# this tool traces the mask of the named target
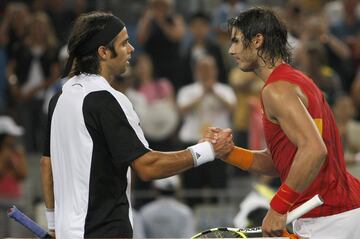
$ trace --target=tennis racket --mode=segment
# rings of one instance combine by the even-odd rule
[[[51,238],[51,237],[47,232],[47,231],[27,216],[17,208],[14,206],[12,206],[8,211],[8,216],[16,221],[21,224],[32,232],[39,238]]]
[[[212,228],[199,233],[193,236],[192,239],[197,238],[241,238],[262,237],[262,231],[261,227],[245,228],[217,227],[219,228]],[[315,195],[315,196],[303,204],[287,214],[287,223],[288,224],[315,208],[323,204],[323,201],[319,195]]]

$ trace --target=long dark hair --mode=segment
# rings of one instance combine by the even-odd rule
[[[99,32],[102,31],[109,22],[114,16],[110,13],[98,12],[92,12],[85,14],[81,15],[76,21],[74,25],[73,29],[70,35],[68,43],[68,52],[70,57],[73,57],[73,62],[72,69],[69,76],[79,75],[81,73],[98,74],[100,70],[100,66],[99,57],[96,49],[93,51],[84,55],[77,52],[80,46],[90,39],[94,35]],[[116,53],[114,49],[114,39],[106,47],[110,49],[114,57],[116,57]]]
[[[273,11],[263,8],[253,8],[242,13],[238,16],[230,19],[228,22],[228,28],[230,36],[233,28],[240,30],[243,35],[243,43],[245,48],[249,47],[252,39],[258,34],[263,35],[264,39],[262,47],[258,52],[258,56],[266,63],[268,63],[272,66],[274,66],[276,61],[280,58],[286,62],[286,63],[290,63],[291,60],[290,47],[287,40],[287,30],[285,26],[276,15]]]

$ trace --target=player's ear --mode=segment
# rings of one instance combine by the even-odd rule
[[[264,36],[261,34],[259,33],[252,39],[252,43],[254,44],[255,49],[257,49],[261,48],[264,42]]]
[[[111,54],[107,49],[105,46],[100,46],[98,49],[98,54],[101,60],[106,60],[111,58]]]

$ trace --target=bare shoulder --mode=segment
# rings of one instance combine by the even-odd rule
[[[286,81],[279,80],[270,84],[265,86],[262,92],[262,97],[265,111],[268,116],[273,119],[280,114],[289,109],[289,107],[297,105],[301,102],[306,106],[307,104],[307,100],[300,88],[296,85]]]
[[[274,82],[265,86],[262,92],[262,97],[265,104],[265,101],[280,101],[287,97],[294,94],[296,95],[296,91],[295,90],[296,86],[290,83],[291,82],[283,81],[279,80],[279,81]]]
[[[262,96],[263,102],[265,109],[271,109],[278,106],[280,107],[284,105],[285,103],[289,103],[289,100],[297,98],[296,85],[294,85],[288,82],[279,80],[266,86],[265,86],[262,92]]]

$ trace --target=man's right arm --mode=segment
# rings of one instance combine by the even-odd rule
[[[265,150],[252,150],[253,155],[253,161],[250,168],[249,167],[249,171],[267,175],[270,176],[279,176],[278,172],[273,163],[270,152],[269,153],[268,149],[263,149]]]
[[[186,170],[191,168],[194,164],[191,152],[188,150],[181,150],[183,151],[171,152],[167,152],[151,151],[143,155],[132,162],[132,167],[140,178],[145,181],[172,176],[173,175],[178,174]]]
[[[270,152],[266,149],[262,150],[249,150],[239,147],[234,147],[232,151],[228,154],[223,157],[219,157],[225,162],[233,165],[240,168],[240,169],[262,174],[270,176],[279,176],[278,172],[273,163]],[[223,137],[224,137],[222,129],[213,127],[210,127],[204,136],[204,140],[214,140],[215,143]]]
[[[46,207],[46,208],[50,209],[54,209],[54,198],[53,185],[52,170],[50,157],[44,156],[42,156],[40,162],[41,179],[42,183],[43,194]]]
[[[239,147],[234,147],[231,153],[226,157],[221,159],[225,162],[229,163],[242,169],[248,171],[266,175],[271,176],[279,176],[278,172],[273,163],[270,152],[266,149],[262,150],[249,150]]]
[[[42,185],[43,193],[46,209],[46,214],[48,225],[49,234],[53,237],[55,237],[55,229],[54,208],[54,200],[53,181],[52,172],[51,161],[50,157],[44,156],[42,156],[40,162],[40,168]]]
[[[145,181],[172,176],[173,175],[178,174],[186,170],[200,165],[207,162],[214,160],[215,157],[220,158],[229,153],[233,149],[234,145],[232,141],[232,137],[231,130],[225,128],[224,133],[224,137],[220,139],[215,143],[203,142],[190,147],[186,150],[171,152],[150,151],[141,156],[133,161],[131,165],[140,178]]]

